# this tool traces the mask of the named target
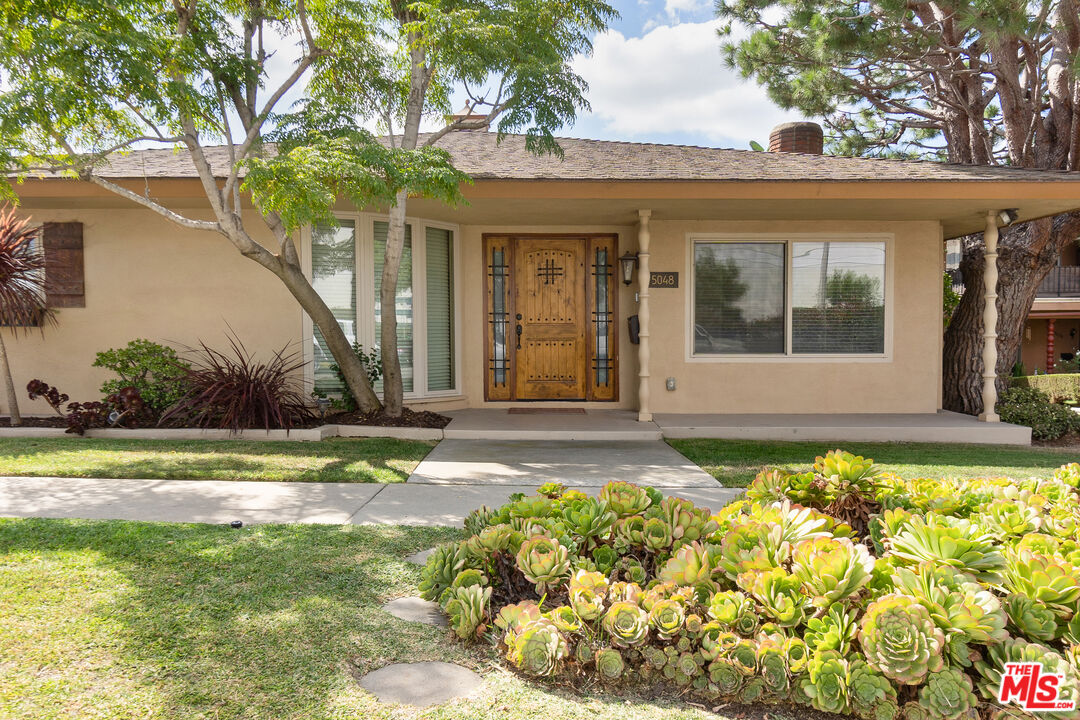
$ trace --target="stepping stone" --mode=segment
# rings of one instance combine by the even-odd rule
[[[429,556],[434,552],[435,548],[429,548],[429,549],[417,552],[405,558],[407,562],[419,565],[425,565]]]
[[[380,702],[405,704],[420,707],[426,707],[469,696],[481,687],[483,680],[477,673],[457,665],[443,662],[421,662],[388,665],[365,675],[359,682],[362,688],[375,695]]]
[[[394,616],[407,621],[418,622],[435,626],[444,627],[448,625],[446,617],[438,603],[424,600],[418,597],[404,597],[390,601],[382,606],[383,610]]]

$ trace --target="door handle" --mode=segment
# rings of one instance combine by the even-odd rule
[[[517,349],[520,350],[521,348],[521,337],[523,329],[522,325],[520,323],[516,325]]]

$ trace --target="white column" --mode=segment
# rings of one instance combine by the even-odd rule
[[[978,419],[985,422],[999,422],[999,417],[995,411],[997,399],[996,383],[997,377],[996,368],[998,356],[996,341],[997,337],[996,329],[998,320],[998,313],[996,305],[998,277],[997,258],[997,244],[999,235],[996,211],[988,211],[984,236],[984,301],[983,318],[984,328],[982,356],[983,360],[983,386],[982,390],[983,410]]]
[[[639,343],[638,347],[639,381],[638,395],[639,399],[639,408],[638,421],[647,422],[652,420],[649,402],[650,349],[649,345],[650,327],[649,286],[650,282],[649,253],[650,236],[649,225],[651,210],[639,210],[638,257],[639,265],[638,274],[639,296]]]

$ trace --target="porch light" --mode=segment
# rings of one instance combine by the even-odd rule
[[[1006,227],[1014,223],[1018,218],[1018,208],[1002,209],[998,214],[998,219],[1001,225]]]
[[[638,262],[638,254],[628,252],[618,258],[621,266],[622,278],[625,285],[630,285],[633,280],[633,274]]]

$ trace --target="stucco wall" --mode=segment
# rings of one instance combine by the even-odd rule
[[[174,346],[192,346],[201,339],[216,348],[225,346],[227,326],[231,326],[250,350],[266,354],[290,344],[299,351],[301,310],[277,278],[242,255],[219,234],[182,229],[148,210],[115,209],[26,210],[33,223],[78,221],[84,224],[85,307],[58,310],[57,326],[12,337],[11,330],[3,330],[23,414],[47,414],[52,411],[41,400],[30,402],[24,391],[27,381],[39,377],[79,401],[98,400],[100,383],[111,374],[91,365],[98,351],[125,345],[131,339],[142,337]],[[253,214],[247,224],[253,232],[266,226]],[[0,396],[0,412],[7,413],[4,399]],[[269,232],[256,238],[266,243]]]
[[[655,220],[651,223],[651,270],[680,272],[680,289],[653,289],[650,294],[651,322],[651,408],[653,412],[774,413],[935,412],[939,406],[941,321],[941,238],[938,224],[926,222],[894,223],[674,222]],[[772,359],[741,362],[689,359],[685,333],[689,327],[687,297],[689,291],[688,238],[689,233],[892,233],[893,241],[891,356],[887,359]],[[676,378],[676,391],[665,390],[666,377]]]

